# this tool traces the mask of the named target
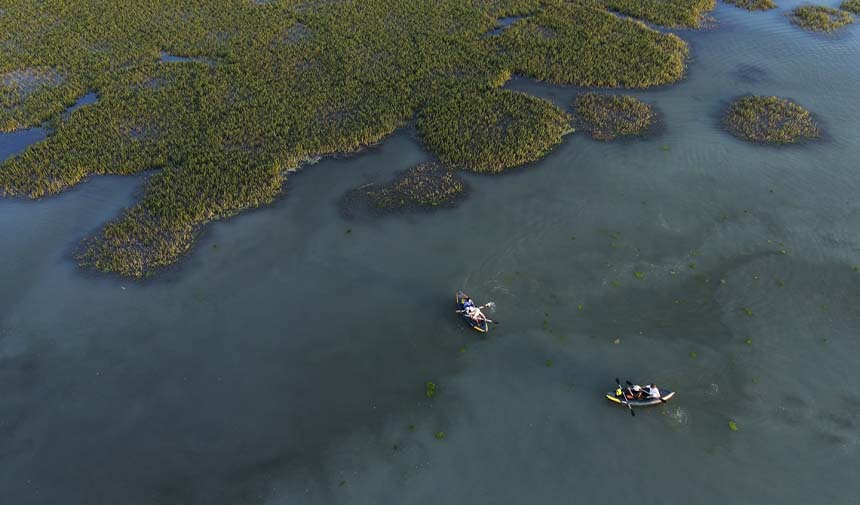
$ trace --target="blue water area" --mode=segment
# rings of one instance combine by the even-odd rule
[[[0,133],[0,161],[21,153],[29,146],[46,138],[47,134],[47,130],[42,127],[35,127],[31,128],[7,133]]]
[[[98,100],[98,94],[94,92],[89,92],[78,99],[75,104],[68,108],[64,113],[64,118],[66,118],[73,112],[85,106],[95,104]]]
[[[514,16],[510,17],[505,17],[498,19],[494,28],[486,33],[485,36],[498,36],[516,22],[524,18],[524,16]]]
[[[184,56],[176,55],[169,53],[165,51],[160,51],[160,61],[164,63],[178,63],[195,62],[199,63],[210,64],[211,60],[207,58],[203,57],[191,56]]]

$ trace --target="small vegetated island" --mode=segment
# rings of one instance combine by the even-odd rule
[[[747,96],[734,101],[729,107],[724,118],[725,126],[738,138],[751,141],[782,144],[795,143],[820,136],[820,129],[808,111],[800,106],[786,99],[782,99],[774,96]]]
[[[0,1],[0,132],[46,124],[51,134],[19,155],[0,163],[0,193],[6,196],[47,197],[69,189],[92,175],[133,174],[155,169],[137,202],[82,243],[77,259],[84,266],[131,276],[146,276],[176,261],[190,249],[206,223],[270,203],[281,194],[285,178],[308,158],[356,151],[383,139],[415,118],[419,133],[430,152],[448,167],[481,172],[497,172],[541,158],[570,130],[570,115],[546,100],[499,89],[513,72],[553,83],[587,86],[644,88],[676,82],[683,77],[688,48],[683,40],[616,13],[671,27],[697,27],[714,0],[211,0],[202,2],[108,0]],[[499,19],[511,16],[523,17],[497,36],[486,36]],[[97,94],[97,102],[65,114],[65,110],[88,92]]]
[[[384,213],[430,209],[440,206],[450,206],[463,196],[467,188],[465,184],[456,174],[454,170],[434,162],[426,162],[418,165],[399,175],[391,182],[384,184],[368,184],[348,192],[342,199],[341,204],[345,214],[349,217],[353,217],[360,213]]]
[[[814,31],[832,32],[844,26],[855,22],[849,12],[831,7],[811,5],[804,5],[796,8],[791,12],[790,17],[791,22],[804,29]]]
[[[635,136],[647,134],[655,120],[656,114],[652,106],[628,95],[609,95],[594,93],[585,93],[580,95],[575,99],[574,104],[578,126],[590,131],[593,139],[609,141],[621,136]]]

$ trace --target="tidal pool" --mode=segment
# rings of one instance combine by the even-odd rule
[[[473,190],[455,209],[358,221],[343,220],[337,203],[344,191],[392,176],[430,158],[408,128],[354,158],[322,161],[291,177],[284,196],[275,205],[209,226],[193,253],[155,279],[142,282],[79,270],[71,257],[80,240],[131,205],[144,178],[95,177],[58,197],[37,201],[0,199],[0,485],[8,504],[546,504],[551,503],[854,504],[860,487],[855,468],[860,455],[860,272],[860,171],[860,86],[860,26],[830,36],[802,31],[784,17],[801,1],[782,0],[778,9],[755,14],[720,3],[713,30],[681,32],[693,50],[688,77],[677,85],[631,94],[658,107],[665,125],[658,136],[602,144],[576,132],[540,162],[497,176],[463,175]],[[799,146],[764,146],[740,142],[722,129],[719,116],[731,99],[744,94],[777,95],[802,103],[819,119],[825,138]],[[679,392],[671,403],[630,414],[602,397],[616,378],[655,382]],[[498,325],[483,340],[453,314],[456,289],[497,304]],[[566,109],[580,90],[515,79],[507,87],[549,98]],[[23,134],[0,134],[0,160],[25,148]],[[428,380],[436,385],[431,399],[425,393]]]

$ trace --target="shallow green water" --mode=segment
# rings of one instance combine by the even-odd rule
[[[38,202],[0,199],[0,484],[5,502],[20,504],[499,504],[548,503],[855,504],[860,487],[855,468],[860,455],[860,367],[860,275],[851,268],[860,264],[860,164],[860,26],[849,27],[832,37],[806,33],[789,25],[783,14],[799,2],[783,1],[777,11],[753,14],[719,4],[715,30],[680,33],[693,47],[688,79],[676,86],[634,94],[659,106],[666,127],[658,138],[601,144],[578,133],[540,163],[500,176],[468,176],[471,197],[457,209],[377,220],[343,220],[336,202],[347,189],[381,180],[428,158],[407,130],[353,159],[324,161],[292,177],[286,197],[272,207],[210,226],[194,252],[176,268],[146,283],[77,271],[69,255],[79,240],[129,205],[143,178],[96,178],[58,197]],[[815,113],[827,135],[824,142],[778,149],[739,142],[719,129],[719,113],[732,97],[749,92],[790,97]],[[679,392],[669,405],[640,410],[635,418],[601,398],[615,377],[656,382]],[[453,295],[458,287],[498,305],[499,325],[483,340],[453,316]],[[568,104],[577,91],[517,79],[508,86]],[[0,155],[20,149],[23,136],[0,136]],[[427,379],[440,387],[432,401],[423,396]]]

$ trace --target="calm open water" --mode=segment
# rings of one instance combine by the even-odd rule
[[[832,36],[802,32],[783,17],[799,1],[783,0],[775,12],[751,13],[720,4],[715,30],[680,33],[693,46],[688,78],[676,86],[634,94],[657,104],[666,122],[660,137],[603,144],[575,134],[541,162],[502,176],[467,176],[473,192],[460,208],[427,214],[347,222],[336,205],[344,191],[371,181],[380,181],[429,157],[407,130],[353,159],[323,161],[291,178],[286,196],[274,206],[210,226],[190,258],[152,281],[140,282],[79,271],[69,256],[80,240],[131,203],[144,178],[99,177],[60,196],[42,201],[0,200],[0,491],[7,504],[234,504],[847,504],[858,504],[860,455],[860,274],[851,269],[860,263],[860,26],[851,26]],[[734,96],[748,93],[788,96],[815,113],[827,135],[823,142],[779,148],[739,142],[719,128],[719,114]],[[602,398],[617,376],[677,389],[677,399],[633,416]],[[483,340],[453,315],[453,296],[458,287],[497,304],[500,324]],[[508,85],[568,105],[577,91],[517,79]],[[33,131],[0,136],[0,156],[5,157],[43,134]],[[424,381],[438,384],[437,398],[424,398]]]

